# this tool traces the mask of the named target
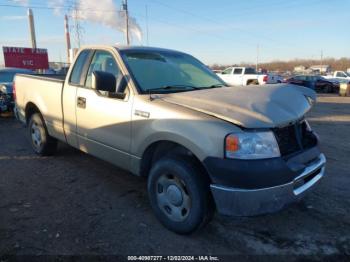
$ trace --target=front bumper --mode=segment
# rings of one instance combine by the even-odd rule
[[[304,156],[299,156],[295,159],[291,160],[288,166],[288,171],[292,174],[296,174],[292,180],[286,183],[266,187],[252,188],[245,188],[216,184],[211,184],[211,190],[219,213],[226,215],[245,216],[250,216],[268,213],[275,212],[290,204],[299,200],[324,176],[326,159],[323,153],[319,153],[317,157],[305,162],[301,171],[291,170],[301,165],[300,160]],[[264,178],[265,174],[262,171],[259,176]],[[310,157],[310,152],[304,154]]]
[[[14,106],[14,102],[10,100],[2,94],[0,94],[1,95],[3,96],[1,97],[0,98],[0,111],[2,112],[13,111]]]

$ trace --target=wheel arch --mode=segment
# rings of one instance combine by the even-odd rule
[[[198,156],[192,151],[187,147],[177,142],[169,140],[159,140],[154,142],[147,146],[142,155],[140,166],[140,175],[147,177],[150,170],[156,161],[160,159],[165,156],[169,156],[174,155],[187,157],[192,159],[192,160],[200,170],[203,175],[210,181],[210,176],[202,162]]]
[[[42,115],[38,107],[32,102],[28,102],[26,105],[25,110],[25,117],[26,123],[28,126],[31,117],[33,114],[38,113],[41,115]]]
[[[246,83],[247,85],[254,84],[259,84],[259,81],[256,79],[248,79]]]

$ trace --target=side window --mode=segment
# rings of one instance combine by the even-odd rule
[[[85,86],[89,88],[93,87],[92,86],[92,73],[95,71],[102,71],[107,72],[113,74],[117,80],[120,72],[115,60],[115,59],[112,54],[106,51],[101,51],[99,50],[95,52],[94,56],[90,65],[86,79]]]
[[[223,71],[222,72],[221,74],[231,74],[232,70],[232,68],[228,68]]]
[[[236,68],[233,73],[233,74],[237,75],[241,75],[243,71],[243,69],[241,68]]]
[[[347,77],[341,72],[337,72],[336,77]]]
[[[70,76],[70,80],[69,82],[73,84],[79,85],[83,84],[82,81],[83,81],[82,76],[83,69],[90,52],[89,50],[85,50],[81,52],[74,65],[74,67]]]

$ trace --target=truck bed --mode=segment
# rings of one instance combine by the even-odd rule
[[[25,115],[25,111],[28,110],[28,106],[35,105],[39,108],[46,124],[49,134],[64,140],[64,136],[62,120],[63,119],[62,106],[62,94],[65,75],[31,75],[19,74],[15,76],[16,99],[16,106],[19,119],[23,122],[26,122]]]
[[[29,75],[25,74],[17,74],[17,76],[23,76],[40,80],[50,81],[63,82],[64,82],[66,75],[62,75],[48,74],[33,74]]]

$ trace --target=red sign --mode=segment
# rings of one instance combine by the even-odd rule
[[[35,49],[31,48],[15,47],[3,47],[4,59],[5,63],[5,67],[12,67],[30,69],[48,69],[49,67],[48,60],[48,56],[47,49],[38,49],[40,48]]]

